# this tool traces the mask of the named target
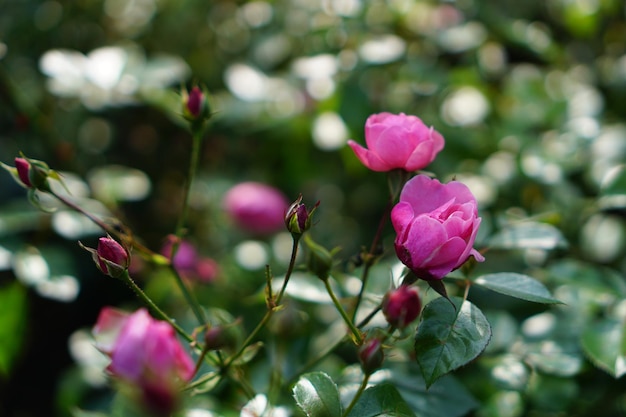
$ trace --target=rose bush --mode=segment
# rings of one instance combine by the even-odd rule
[[[407,182],[402,190],[398,204],[392,209],[391,220],[396,233],[395,246],[397,257],[419,278],[427,280],[438,280],[467,261],[471,255],[478,261],[484,261],[483,257],[473,246],[481,221],[478,216],[476,200],[467,186],[459,182],[454,181],[444,184],[425,175],[418,175]]]
[[[432,162],[439,151],[444,148],[444,137],[431,127],[426,126],[418,117],[401,113],[397,115],[385,112],[369,116],[365,125],[365,140],[369,149],[363,147],[351,139],[348,144],[362,163],[371,170],[379,172],[389,171],[395,169],[402,169],[406,171],[415,171],[424,168]]]

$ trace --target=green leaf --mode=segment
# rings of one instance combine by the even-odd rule
[[[474,284],[484,287],[496,292],[528,301],[547,304],[559,304],[561,302],[553,297],[545,286],[537,280],[529,276],[517,273],[495,273],[481,276],[474,280]]]
[[[244,350],[240,357],[235,360],[232,364],[239,366],[247,363],[251,361],[262,347],[264,343],[260,341],[247,346]]]
[[[218,384],[221,380],[221,376],[219,372],[214,371],[210,371],[203,375],[191,384],[191,396],[196,395],[208,392],[214,389]]]
[[[27,312],[27,294],[23,286],[16,282],[13,282],[0,288],[0,375],[8,376],[16,362],[16,358],[21,351],[21,347],[25,333]]]
[[[392,417],[415,417],[414,413],[395,387],[391,384],[387,383],[383,383],[366,389],[361,396],[354,407],[350,412],[347,417],[383,417],[387,416]]]
[[[559,230],[555,227],[545,223],[526,222],[509,226],[501,231],[490,239],[489,244],[492,248],[505,249],[545,249],[547,250],[559,248],[564,248],[568,246],[567,242]]]
[[[466,416],[472,410],[478,407],[479,403],[466,388],[451,375],[444,376],[435,382],[431,387],[427,389],[425,381],[420,374],[417,364],[409,363],[397,363],[391,369],[391,381],[414,412],[420,417],[459,417]]]
[[[309,417],[341,417],[342,412],[338,389],[336,385],[328,375],[322,372],[315,372],[302,375],[293,389],[293,395],[298,405],[305,413]]]
[[[602,369],[610,374],[615,378],[619,378],[626,373],[626,347],[625,322],[614,319],[608,319],[590,325],[583,333],[581,342],[583,350],[589,358],[598,368]]]
[[[491,328],[485,317],[479,309],[468,301],[464,301],[456,296],[450,299],[454,304],[443,298],[438,298],[427,304],[422,313],[422,319],[415,338],[415,353],[427,386],[431,386],[438,378],[468,363],[478,356],[486,348],[491,336]]]

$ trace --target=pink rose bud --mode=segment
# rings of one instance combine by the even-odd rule
[[[302,202],[302,195],[300,195],[296,201],[289,207],[285,216],[285,224],[288,230],[294,235],[300,235],[310,228],[312,223],[312,215],[319,205],[319,200],[313,208],[307,211],[306,206],[300,202]]]
[[[30,187],[32,186],[31,182],[29,178],[30,167],[30,163],[26,159],[17,157],[14,162],[15,162],[15,167],[17,171],[19,178],[25,186]]]
[[[476,199],[466,185],[456,181],[445,184],[424,175],[419,175],[414,177],[405,184],[400,196],[399,202],[391,211],[391,221],[396,232],[395,247],[398,258],[419,278],[426,280],[438,280],[467,261],[471,255],[479,262],[484,261],[483,255],[472,248],[482,219],[478,216]]]
[[[93,331],[97,347],[110,357],[111,361],[107,369],[116,378],[140,390],[143,405],[152,412],[156,412],[160,415],[170,415],[177,406],[181,387],[190,380],[194,372],[194,362],[177,339],[174,329],[166,322],[153,319],[144,308],[130,314],[111,308],[104,308],[101,312]]]
[[[202,122],[210,118],[210,110],[207,96],[199,87],[195,86],[188,92],[184,89],[182,94],[183,108],[183,116],[188,120],[192,122]]]
[[[426,126],[418,117],[404,114],[379,113],[372,115],[367,119],[365,127],[365,139],[368,150],[352,140],[347,142],[362,163],[368,168],[374,171],[381,172],[390,171],[396,169],[402,169],[406,171],[415,171],[424,168],[432,162],[437,154],[444,146],[443,136],[431,127]]]
[[[390,291],[384,296],[382,304],[382,311],[388,323],[397,328],[403,329],[417,318],[421,310],[421,303],[417,288],[404,285]]]
[[[237,226],[250,233],[258,235],[268,235],[283,229],[284,225],[284,216],[288,206],[288,202],[285,196],[281,192],[274,188],[264,184],[256,182],[244,182],[235,186],[228,191],[225,196],[223,206],[226,212],[234,221]]]
[[[112,238],[108,236],[99,239],[97,249],[90,248],[86,247],[79,242],[79,245],[84,249],[90,252],[97,267],[105,274],[116,278],[121,276],[128,268],[130,264],[130,257],[128,251],[119,243]]]
[[[358,351],[358,355],[361,365],[361,367],[364,373],[370,375],[380,368],[384,360],[384,356],[381,339],[376,338],[372,338],[365,341]]]

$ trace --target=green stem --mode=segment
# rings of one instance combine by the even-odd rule
[[[279,305],[285,292],[289,279],[293,272],[295,265],[297,255],[298,247],[300,236],[292,235],[292,248],[290,260],[288,267],[282,286],[278,295],[276,299],[276,305]]]
[[[188,215],[189,207],[189,202],[191,186],[194,180],[197,170],[202,140],[202,130],[198,129],[193,132],[192,145],[192,149],[187,180],[185,186],[182,211],[181,215],[178,220],[175,234],[176,238],[173,243],[171,252],[170,259],[174,259],[180,245]],[[176,283],[183,295],[186,301],[191,308],[197,320],[201,326],[206,325],[207,321],[205,314],[198,301],[192,294],[189,289],[172,263],[171,262],[170,267],[175,278]]]
[[[362,336],[360,332],[356,327],[353,322],[348,316],[345,310],[337,298],[333,291],[331,287],[328,278],[324,282],[326,289],[334,304],[336,308],[351,331],[355,341],[358,345],[362,345]]]
[[[375,235],[368,253],[365,255],[364,266],[361,279],[362,283],[359,293],[353,307],[352,316],[354,322],[363,297],[370,270],[376,260],[376,256],[377,248],[381,239],[383,230],[394,203],[398,197],[404,184],[408,179],[409,173],[403,170],[396,170],[389,173],[388,177],[389,199],[380,221]]]
[[[341,417],[345,417],[349,415],[349,414],[356,404],[364,391],[367,387],[370,376],[370,374],[365,374],[360,386],[354,397],[349,405]]]
[[[107,224],[103,221],[85,210],[65,197],[58,194],[53,191],[48,192],[69,208],[83,215],[99,227],[108,234],[116,237],[123,242],[145,254],[154,260],[158,257],[163,258],[162,256],[153,252],[133,239],[128,233],[121,233],[116,229],[110,225]]]
[[[271,303],[272,307],[268,309],[262,319],[248,336],[238,351],[225,362],[224,369],[228,368],[234,361],[242,355],[246,348],[254,339],[260,331],[267,323],[280,304],[288,282],[294,270],[297,255],[299,236],[298,238],[294,237],[293,240],[292,251],[288,267],[282,287],[276,299],[276,301]],[[271,286],[271,283],[267,284]]]
[[[129,275],[128,271],[125,271],[121,276],[122,279],[135,293],[152,311],[157,317],[168,322],[175,330],[178,333],[189,342],[195,342],[194,338],[183,329],[169,316],[158,307],[147,295],[134,281]]]

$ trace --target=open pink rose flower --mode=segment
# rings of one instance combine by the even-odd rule
[[[131,314],[112,308],[107,307],[102,310],[93,331],[97,347],[111,358],[111,362],[107,369],[113,376],[138,388],[144,405],[160,414],[169,415],[177,406],[180,389],[193,376],[194,362],[177,339],[174,329],[166,322],[153,319],[144,308]]]
[[[394,169],[402,169],[406,171],[415,171],[424,168],[431,163],[444,146],[444,138],[434,128],[426,126],[419,117],[403,114],[380,113],[371,115],[367,120],[365,126],[365,140],[368,148],[364,148],[353,140],[349,140],[348,144],[362,163],[371,170],[379,172],[390,171]]]
[[[399,202],[391,211],[391,220],[397,235],[395,242],[396,253],[400,260],[420,278],[427,280],[438,280],[467,261],[471,255],[479,262],[484,261],[484,257],[472,248],[482,219],[478,217],[476,200],[466,185],[455,181],[443,184],[424,175],[417,175],[407,182],[402,190]]]

